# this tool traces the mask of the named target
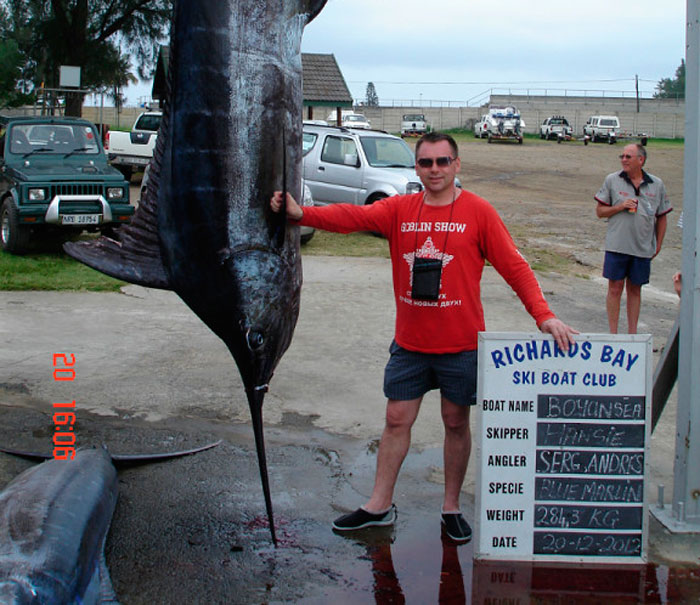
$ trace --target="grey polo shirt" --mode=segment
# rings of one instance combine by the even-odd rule
[[[657,218],[666,214],[672,210],[664,184],[661,179],[643,171],[643,180],[637,190],[624,171],[607,175],[601,188],[595,196],[596,202],[609,206],[613,206],[623,203],[626,199],[635,198],[639,201],[636,214],[626,211],[620,212],[608,218],[608,222],[605,246],[606,251],[618,252],[644,258],[652,258],[656,251],[656,233],[655,226]]]

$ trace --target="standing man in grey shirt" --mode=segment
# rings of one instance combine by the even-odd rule
[[[651,259],[660,252],[667,225],[667,215],[672,209],[662,180],[642,170],[647,158],[646,148],[639,143],[626,145],[620,157],[623,171],[609,174],[595,197],[597,204],[596,213],[598,217],[608,219],[603,276],[609,280],[606,304],[610,333],[617,334],[621,299],[624,289],[627,294],[627,309],[628,333],[636,335],[641,303],[641,287],[649,281]]]

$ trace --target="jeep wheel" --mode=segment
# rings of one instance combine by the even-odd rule
[[[116,166],[116,167],[122,174],[126,181],[130,183],[133,173],[133,168],[130,166],[122,165],[118,165],[120,166]]]
[[[120,234],[121,230],[119,225],[110,224],[100,229],[101,235],[105,236],[116,241],[120,241]]]
[[[6,199],[2,205],[0,212],[0,239],[3,250],[15,254],[23,254],[28,250],[30,232],[27,227],[19,225],[18,209],[11,199]]]

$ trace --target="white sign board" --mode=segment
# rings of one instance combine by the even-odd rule
[[[645,479],[651,419],[651,335],[578,335],[575,344],[565,354],[548,335],[520,333],[479,333],[479,349],[476,512],[475,557],[486,559],[641,563],[645,560],[648,527]]]
[[[74,66],[60,65],[59,82],[59,87],[80,88],[81,78],[81,68],[78,66]]]

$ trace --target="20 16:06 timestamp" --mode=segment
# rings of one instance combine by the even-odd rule
[[[74,411],[66,411],[75,409],[75,400],[68,402],[61,402],[53,403],[54,412],[53,417],[54,428],[53,443],[53,457],[60,460],[73,459],[76,451],[76,438],[74,430],[76,415]],[[59,382],[71,382],[75,380],[76,372],[75,368],[76,358],[73,353],[54,353],[53,358],[53,380]]]

